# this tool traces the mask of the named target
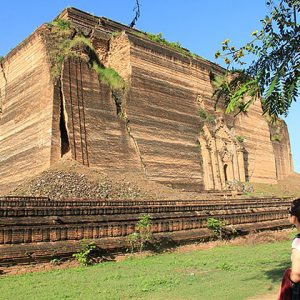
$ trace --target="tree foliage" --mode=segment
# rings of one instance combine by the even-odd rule
[[[231,44],[229,39],[224,40],[222,44],[222,50],[215,52],[215,58],[223,58],[228,67],[225,75],[213,79],[216,90],[215,94],[217,101],[224,98],[227,105],[227,113],[238,109],[243,111],[247,109],[257,96],[262,96],[263,112],[273,116],[286,115],[293,101],[296,101],[299,91],[300,73],[299,69],[300,63],[300,29],[299,22],[300,0],[267,0],[266,2],[269,12],[261,21],[262,28],[251,33],[252,40],[242,47],[237,48]],[[250,65],[246,65],[245,58],[247,55],[254,56],[254,59]],[[231,66],[235,65],[235,69]]]

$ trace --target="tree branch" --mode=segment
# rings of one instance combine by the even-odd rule
[[[136,4],[133,10],[135,12],[135,16],[131,23],[129,25],[130,29],[131,28],[135,27],[136,23],[140,16],[140,5],[139,0],[136,0]]]

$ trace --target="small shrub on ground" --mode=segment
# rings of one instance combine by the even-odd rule
[[[73,256],[80,264],[86,266],[90,264],[91,264],[91,256],[92,252],[96,249],[96,246],[94,242],[91,242],[89,243],[85,241],[82,241],[81,244],[81,248],[76,252],[78,253],[74,253]]]
[[[222,239],[223,235],[222,236],[223,230],[223,228],[225,224],[224,222],[218,219],[213,218],[209,218],[207,221],[207,228],[213,230],[216,235],[219,239]]]
[[[135,249],[138,249],[140,253],[144,250],[145,245],[152,240],[153,236],[152,232],[151,231],[151,224],[152,224],[151,220],[151,216],[147,214],[148,215],[142,215],[136,225],[136,232],[135,232],[131,234],[127,237],[127,241],[129,245],[131,253],[133,253]]]
[[[139,234],[136,232],[133,233],[129,235],[128,234],[127,240],[130,250],[131,253],[133,253],[136,248],[137,250],[139,243]]]

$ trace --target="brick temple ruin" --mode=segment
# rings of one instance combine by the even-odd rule
[[[287,127],[283,121],[273,126],[262,113],[261,103],[258,99],[247,113],[236,115],[225,114],[222,104],[215,108],[211,75],[224,74],[224,68],[192,54],[187,49],[177,49],[153,40],[146,34],[105,18],[99,18],[73,8],[68,8],[60,14],[59,19],[67,22],[44,24],[6,56],[0,63],[0,191],[8,190],[24,180],[45,170],[67,155],[83,165],[103,171],[108,170],[120,173],[128,171],[144,175],[150,180],[188,191],[202,191],[200,199],[110,201],[103,199],[55,199],[27,197],[0,197],[0,265],[21,262],[35,261],[72,254],[78,248],[80,239],[93,239],[100,248],[117,249],[126,247],[126,237],[135,231],[136,224],[142,214],[151,214],[152,222],[151,230],[155,237],[170,240],[174,242],[203,240],[213,237],[214,233],[206,228],[207,219],[211,217],[220,219],[240,232],[245,233],[254,230],[288,227],[286,219],[290,198],[230,198],[230,192],[221,192],[229,181],[273,183],[293,173],[289,136]],[[117,86],[98,75],[110,67],[117,82]]]
[[[73,159],[85,165],[105,170],[143,172],[151,180],[189,190],[201,190],[206,189],[219,190],[225,188],[225,183],[232,180],[268,183],[273,183],[293,172],[288,130],[284,122],[274,130],[263,115],[260,101],[256,101],[247,113],[236,116],[225,114],[221,108],[214,109],[213,87],[210,81],[210,74],[220,74],[225,70],[213,63],[195,56],[181,53],[177,50],[149,39],[146,34],[105,18],[99,18],[73,8],[67,8],[58,17],[70,21],[74,27],[68,37],[72,39],[79,32],[92,43],[98,61],[104,67],[110,67],[117,71],[126,84],[126,88],[116,92],[100,80],[96,72],[88,63],[90,53],[78,47],[76,56],[65,57],[62,68],[55,66],[62,42],[54,28],[45,23],[13,50],[1,61],[0,78],[0,189],[13,187],[23,179],[41,172],[59,160],[65,153],[70,152]],[[199,108],[214,117],[214,121],[203,125],[199,116]],[[55,68],[59,68],[59,74],[54,75]]]

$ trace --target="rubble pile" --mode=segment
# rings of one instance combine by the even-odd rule
[[[8,195],[40,196],[44,196],[53,199],[68,199],[72,198],[91,199],[95,198],[100,199],[137,199],[150,198],[145,193],[131,182],[126,181],[126,178],[120,181],[116,182],[106,176],[100,179],[93,180],[85,174],[80,174],[70,171],[52,170],[50,171],[45,171],[38,176],[12,190]]]

